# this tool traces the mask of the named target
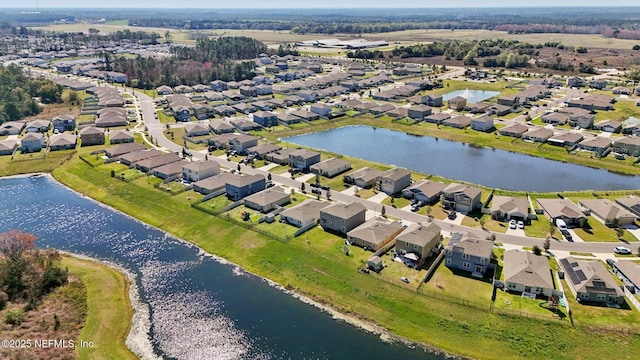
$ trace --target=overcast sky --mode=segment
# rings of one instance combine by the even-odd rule
[[[283,0],[237,0],[233,1],[223,0],[105,0],[40,0],[8,1],[0,1],[0,7],[31,7],[50,8],[54,7],[75,8],[79,7],[86,8],[215,8],[399,8],[460,7],[519,7],[534,6],[538,7],[553,6],[574,6],[578,7],[593,6],[640,6],[638,0],[620,0],[613,2],[604,2],[600,0],[583,0],[579,1],[561,0],[540,0],[523,2],[510,0],[488,0],[484,1],[456,0],[435,1],[430,0],[342,0],[305,1]]]

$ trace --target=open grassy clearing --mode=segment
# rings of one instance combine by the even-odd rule
[[[133,359],[137,358],[124,344],[129,331],[133,310],[129,301],[129,280],[116,270],[95,262],[65,256],[62,260],[62,266],[68,267],[71,273],[80,278],[86,288],[87,294],[87,316],[79,338],[85,341],[93,341],[94,347],[75,347],[79,359]]]

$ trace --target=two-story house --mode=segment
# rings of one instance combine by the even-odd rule
[[[356,202],[346,204],[342,203],[335,203],[320,210],[320,224],[325,230],[334,231],[340,233],[345,234],[352,230],[361,224],[365,222],[365,218],[366,208],[361,204],[357,202]]]
[[[308,170],[310,166],[319,162],[320,162],[321,154],[317,152],[309,150],[303,149],[298,150],[294,151],[289,154],[289,167],[297,169],[304,171]]]
[[[464,213],[468,213],[481,208],[481,196],[482,190],[479,188],[465,184],[452,183],[443,189],[442,194],[442,206],[446,209],[458,211]]]
[[[386,171],[379,176],[377,180],[378,189],[386,194],[391,195],[399,192],[411,184],[411,174],[409,170],[400,168],[393,168]]]
[[[493,253],[493,242],[488,240],[479,239],[467,233],[453,233],[446,247],[445,260],[445,265],[450,268],[466,271],[477,277],[483,277],[486,272],[489,268]]]
[[[207,178],[213,176],[220,174],[220,167],[219,163],[213,160],[209,160],[204,162],[198,161],[190,162],[187,164],[183,165],[182,169],[183,179],[192,182],[196,182]]]
[[[400,254],[405,258],[405,262],[409,265],[417,268],[423,265],[428,257],[439,252],[442,239],[440,227],[432,222],[427,225],[421,224],[415,224],[408,227],[400,234],[396,238],[395,251]]]
[[[245,153],[247,149],[258,145],[258,138],[254,136],[244,134],[240,134],[229,139],[228,144],[229,144],[229,148],[234,150],[240,153]]]
[[[264,176],[256,174],[256,175],[236,175],[228,180],[225,186],[226,195],[230,200],[235,201],[241,200],[245,197],[263,190],[266,188],[266,181]]]
[[[413,200],[428,205],[432,205],[438,202],[442,193],[442,190],[447,186],[442,183],[429,180],[423,180],[401,191],[405,198]]]
[[[83,128],[79,131],[82,146],[96,145],[100,145],[105,144],[105,134],[103,129],[91,126]]]

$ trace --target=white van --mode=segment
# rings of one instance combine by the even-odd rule
[[[564,220],[560,219],[556,219],[555,222],[555,223],[557,227],[560,231],[567,230],[567,226]]]

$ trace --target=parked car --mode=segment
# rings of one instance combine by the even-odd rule
[[[524,225],[525,226],[523,221],[518,221],[517,225],[518,227],[518,229],[524,229]]]
[[[631,254],[631,250],[629,248],[622,246],[617,246],[614,248],[614,252],[617,254]]]
[[[448,215],[448,217],[451,221],[452,220],[456,219],[457,215],[455,211],[451,211]]]
[[[324,190],[329,190],[330,188],[329,186],[325,185],[321,185],[320,188]]]
[[[517,227],[517,225],[516,220],[510,220],[509,224],[509,228],[512,229],[516,229]]]

